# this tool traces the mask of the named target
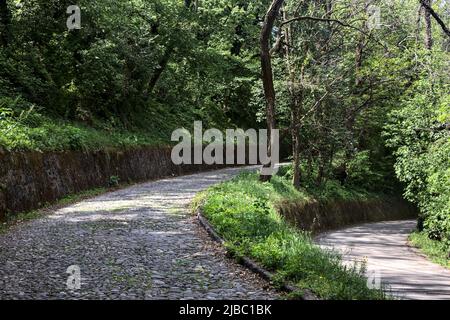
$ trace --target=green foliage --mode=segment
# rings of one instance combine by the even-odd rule
[[[450,249],[450,132],[446,126],[450,119],[450,83],[448,78],[449,66],[441,61],[438,54],[432,59],[424,64],[434,76],[431,78],[424,74],[404,96],[400,107],[391,113],[391,120],[386,126],[386,133],[388,145],[394,149],[397,160],[395,167],[398,178],[405,183],[405,197],[419,206],[422,216],[424,229],[431,239],[440,240]]]
[[[418,248],[429,257],[432,261],[448,268],[450,268],[450,253],[447,246],[442,242],[430,239],[427,233],[416,232],[411,234],[409,238],[410,243],[414,246]]]
[[[69,31],[66,27],[68,0],[8,0],[2,3],[0,22],[0,146],[9,150],[95,150],[112,147],[130,147],[168,143],[173,130],[180,127],[191,128],[193,121],[201,119],[208,128],[262,128],[266,115],[263,88],[260,80],[259,41],[260,25],[271,1],[213,0],[192,1],[188,8],[183,0],[80,0],[82,29]],[[328,17],[342,23],[301,19],[290,24],[289,42],[272,56],[276,94],[276,125],[281,129],[298,128],[300,145],[297,151],[301,159],[301,186],[319,197],[348,197],[353,194],[347,190],[397,192],[404,187],[406,198],[416,203],[421,210],[425,230],[431,238],[441,240],[450,248],[449,133],[449,40],[433,22],[433,49],[424,49],[425,29],[417,21],[417,0],[393,1],[372,0],[371,4],[381,7],[383,26],[368,31],[367,1],[328,0],[332,10],[315,2],[286,0],[283,11],[287,19],[297,16]],[[448,2],[434,8],[448,22]],[[281,16],[273,31],[272,44],[279,35]],[[284,150],[290,150],[290,135],[282,136]],[[333,180],[338,174],[343,187]],[[299,112],[298,118],[293,119],[293,109]]]
[[[430,50],[425,45],[426,32],[423,24],[416,25],[424,16],[417,17],[417,1],[371,1],[371,5],[379,7],[382,15],[380,28],[370,29],[368,24],[367,0],[350,1],[329,1],[332,10],[313,1],[305,2],[286,1],[283,11],[284,20],[298,16],[323,17],[335,19],[348,24],[351,28],[345,28],[336,24],[301,19],[290,25],[287,47],[273,57],[275,88],[277,92],[277,124],[286,128],[299,127],[299,150],[295,151],[301,159],[301,186],[306,188],[322,184],[321,192],[338,196],[342,188],[328,181],[339,175],[341,182],[349,187],[377,191],[400,193],[405,187],[405,197],[420,207],[424,229],[432,239],[439,239],[450,248],[450,193],[449,189],[450,93],[449,39],[435,22],[431,30],[434,44]],[[448,11],[450,3],[446,2],[434,8],[448,26]],[[300,114],[296,120],[292,116],[295,110]],[[370,36],[360,30],[370,30]]]
[[[292,186],[288,186],[294,191],[282,195],[282,198],[297,198],[302,197],[306,200],[310,200],[312,199],[329,201],[338,200],[371,199],[379,197],[383,193],[378,190],[374,190],[364,184],[360,185],[355,183],[349,184],[342,184],[338,181],[334,179],[328,179],[320,184],[316,183],[313,178],[309,178],[305,176],[300,190],[295,190]],[[286,181],[292,180],[293,170],[292,165],[287,165],[280,167],[277,175],[283,178],[282,179],[283,183],[280,183],[278,179],[273,180],[272,183],[275,186],[279,185],[286,186]],[[301,169],[306,171],[306,164],[303,164]]]
[[[219,3],[204,0],[200,9],[186,8],[180,0],[80,1],[83,29],[68,31],[65,24],[67,18],[66,9],[71,3],[67,1],[32,0],[28,1],[7,1],[11,18],[8,22],[11,36],[7,46],[0,45],[0,57],[1,145],[10,149],[58,150],[67,148],[76,149],[116,145],[140,145],[156,141],[169,142],[171,133],[176,128],[191,126],[194,120],[202,120],[211,127],[255,126],[255,112],[249,105],[253,83],[258,82],[257,59],[252,57],[257,50],[253,34],[258,30],[253,13],[263,7],[259,2],[246,6],[237,1],[226,1]],[[24,105],[33,105],[33,116],[40,123],[32,124],[17,120],[17,115],[24,109]],[[3,120],[12,111],[15,119]]]
[[[115,187],[119,186],[120,182],[120,177],[118,176],[111,176],[109,179],[109,183],[110,187]]]
[[[309,288],[323,299],[382,299],[386,298],[383,292],[378,290],[371,290],[367,288],[367,281],[363,275],[365,266],[344,267],[339,256],[335,253],[322,251],[318,246],[313,244],[309,236],[290,227],[274,208],[275,203],[283,199],[295,197],[307,201],[315,196],[294,189],[286,178],[280,177],[274,177],[271,183],[259,183],[257,174],[244,174],[235,179],[211,188],[202,197],[202,208],[204,213],[220,234],[227,242],[227,246],[238,255],[246,255],[255,259],[272,271],[276,272],[279,281],[291,281],[295,283],[302,289]]]
[[[110,147],[130,147],[146,145],[156,145],[167,141],[150,136],[144,131],[122,131],[116,130],[112,131],[92,128],[80,123],[76,123],[60,120],[54,120],[31,110],[18,116],[14,116],[11,109],[0,109],[0,146],[10,150],[64,151],[65,150],[101,150]]]
[[[370,158],[370,151],[367,150],[356,153],[352,159],[348,162],[347,171],[348,175],[347,179],[350,184],[367,190],[371,190],[382,185],[383,180],[383,175],[375,170]]]

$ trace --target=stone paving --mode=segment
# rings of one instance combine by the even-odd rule
[[[243,169],[232,168],[146,183],[106,194],[59,210],[45,217],[15,226],[0,236],[0,299],[150,299],[277,299],[282,297],[269,284],[226,257],[223,250],[209,239],[190,212],[189,205],[196,193],[209,186],[230,178]],[[80,289],[76,289],[76,282],[68,281],[70,274],[66,273],[70,265],[79,268],[81,278]]]

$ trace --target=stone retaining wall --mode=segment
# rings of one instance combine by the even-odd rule
[[[279,204],[278,209],[281,215],[285,217],[289,222],[298,228],[305,231],[309,231],[315,234],[327,231],[339,229],[358,224],[373,222],[413,219],[417,218],[418,212],[416,207],[400,198],[392,197],[383,197],[383,198],[372,200],[333,201],[325,202],[316,201],[307,203],[295,201],[287,201]]]
[[[7,215],[36,209],[47,203],[51,203],[65,196],[94,188],[108,186],[112,177],[117,176],[121,182],[137,182],[187,174],[211,169],[215,169],[224,166],[192,165],[175,166],[171,160],[171,148],[167,147],[142,148],[123,150],[110,150],[91,152],[74,151],[42,153],[38,152],[7,152],[0,150],[0,220],[4,220]]]

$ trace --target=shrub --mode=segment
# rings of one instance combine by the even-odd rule
[[[366,150],[356,153],[355,155],[349,162],[347,168],[347,172],[348,176],[347,179],[349,184],[368,190],[373,190],[377,187],[381,185],[383,177],[382,175],[377,173],[373,170],[373,166],[370,157],[370,152]]]

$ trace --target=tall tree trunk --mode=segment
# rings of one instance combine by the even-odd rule
[[[194,11],[197,12],[199,4],[198,0],[184,0],[185,7]]]
[[[362,81],[360,73],[362,66],[363,57],[365,44],[365,37],[362,35],[357,45],[355,53],[355,88],[357,91],[360,86]]]
[[[318,162],[318,172],[316,180],[316,184],[319,186],[322,184],[324,176],[325,170],[325,166],[323,156],[321,151],[319,151]]]
[[[271,140],[272,130],[275,129],[275,102],[276,97],[273,80],[273,75],[270,51],[270,41],[275,21],[284,2],[284,0],[274,0],[269,8],[264,21],[260,37],[261,55],[261,61],[262,77],[266,102],[266,111],[268,135],[268,156],[271,157],[272,150],[271,146],[272,142]],[[270,181],[271,177],[270,175],[260,175],[260,181]]]
[[[355,54],[355,80],[354,95],[358,95],[358,92],[360,87],[362,83],[361,73],[361,69],[363,64],[363,58],[364,52],[366,45],[366,38],[365,34],[368,30],[368,26],[367,22],[364,22],[361,27],[361,30],[365,31],[364,32],[359,34],[359,39],[356,47]],[[367,11],[370,3],[366,3],[365,8],[366,13]]]
[[[431,14],[430,12],[427,8],[431,7],[431,4],[432,0],[423,0],[423,3],[427,6],[424,6],[425,29],[425,47],[429,50],[431,50],[433,45],[432,31]]]
[[[294,106],[291,113],[292,123],[293,126],[292,131],[293,153],[293,170],[294,168],[293,177],[293,184],[295,188],[299,189],[301,185],[301,180],[300,157],[300,123],[299,125],[300,117],[300,111],[298,106]]]
[[[159,62],[152,76],[149,80],[143,95],[147,96],[151,94],[152,93],[168,64],[172,55],[174,49],[174,45],[170,44],[166,47],[166,48],[164,53]]]
[[[147,97],[152,93],[162,75],[168,64],[170,60],[174,50],[176,48],[176,44],[171,40],[165,49],[165,50],[153,74],[146,84],[144,91],[144,96]],[[193,0],[185,0],[184,5],[187,10],[197,11],[198,7],[198,0],[191,1]],[[154,29],[154,26],[151,28]]]
[[[450,29],[446,26],[444,22],[440,17],[433,9],[431,6],[432,5],[431,0],[420,0],[420,2],[425,10],[427,12],[433,17],[440,26],[441,27],[443,32],[449,37],[450,37]],[[431,32],[431,28],[430,26],[430,30]]]
[[[9,43],[10,39],[10,15],[7,3],[7,0],[0,0],[0,46],[6,47]]]
[[[331,17],[331,13],[333,8],[333,5],[332,0],[325,0],[326,17],[329,18]]]
[[[367,23],[363,23],[361,28],[364,32],[359,35],[359,39],[355,49],[355,84],[351,90],[353,103],[346,111],[345,128],[347,133],[347,137],[345,143],[346,147],[343,167],[345,172],[348,164],[354,154],[354,146],[355,140],[354,131],[354,127],[358,113],[358,101],[361,94],[361,90],[364,83],[364,78],[362,77],[361,70],[363,66],[364,58],[364,54],[366,47],[366,34],[368,31],[368,27]],[[368,11],[368,2],[365,6],[365,10]]]
[[[292,54],[292,49],[294,46],[294,39],[291,23],[284,28],[285,50],[285,57],[288,74],[288,89],[290,96],[291,122],[292,147],[293,157],[293,185],[298,189],[300,188],[301,180],[300,157],[300,126],[301,106],[303,98],[303,90],[302,85],[304,68],[302,67],[300,82],[297,86],[296,81],[295,72],[293,67]],[[283,13],[283,20],[287,21],[289,17],[287,15],[286,10]]]

